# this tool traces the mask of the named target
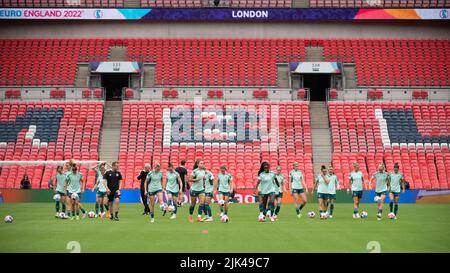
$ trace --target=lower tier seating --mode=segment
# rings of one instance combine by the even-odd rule
[[[352,163],[358,162],[367,180],[376,171],[379,163],[385,163],[388,171],[392,171],[394,163],[398,163],[407,180],[413,188],[423,188],[430,189],[449,188],[450,168],[450,154],[449,150],[450,136],[450,103],[354,103],[332,102],[328,104],[333,144],[333,156],[332,160],[338,177],[346,184],[348,180],[348,174],[352,169]]]
[[[81,160],[98,160],[98,145],[103,113],[103,103],[97,102],[57,102],[0,102],[0,109],[0,161],[59,161],[72,159]],[[54,175],[56,170],[55,165],[44,165],[0,165],[0,188],[18,188],[25,173],[29,176],[33,188],[46,188],[48,180]],[[91,176],[96,174],[87,171],[87,166],[82,165],[81,171],[84,176]],[[87,179],[92,183],[94,179]]]
[[[262,161],[269,161],[273,170],[279,165],[283,167],[283,172],[286,176],[292,167],[292,163],[296,161],[300,164],[300,168],[305,174],[310,185],[313,177],[311,134],[308,103],[304,102],[286,103],[205,103],[200,106],[188,103],[152,102],[124,102],[119,159],[124,177],[126,188],[139,188],[139,183],[136,178],[145,163],[161,163],[162,169],[166,170],[168,162],[178,165],[181,160],[187,160],[187,169],[192,170],[195,159],[203,159],[206,165],[213,173],[217,174],[221,165],[226,165],[233,176],[238,188],[253,188],[256,182],[256,175]],[[181,121],[185,127],[179,127]]]

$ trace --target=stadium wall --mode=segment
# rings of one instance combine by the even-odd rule
[[[37,202],[53,202],[52,198],[54,194],[53,190],[43,189],[20,190],[18,189],[2,189],[0,192],[0,203],[14,203]],[[400,203],[426,203],[450,203],[450,191],[435,191],[409,190],[400,195]],[[122,190],[121,203],[141,203],[140,190]],[[238,190],[235,197],[239,203],[255,203],[254,190]],[[353,203],[351,193],[345,190],[337,191],[336,203]],[[88,190],[82,194],[81,203],[95,203],[95,192]],[[368,191],[364,191],[362,203],[373,203],[375,193],[372,189]],[[292,205],[293,201],[292,195],[284,193],[283,203]],[[317,198],[315,194],[313,195],[308,193],[308,199],[310,203],[317,203]],[[188,193],[185,198],[185,202],[189,202]],[[389,202],[388,196],[385,202]]]
[[[94,37],[105,38],[119,38],[123,37],[134,38],[168,37],[175,38],[212,38],[216,37],[257,38],[361,38],[369,39],[374,38],[400,38],[423,39],[427,38],[438,39],[450,39],[450,31],[448,31],[448,22],[442,21],[422,21],[418,22],[410,21],[406,22],[398,21],[362,21],[354,22],[336,21],[273,23],[228,23],[210,22],[206,23],[194,22],[189,23],[130,21],[63,21],[8,21],[0,24],[0,38],[90,38]]]

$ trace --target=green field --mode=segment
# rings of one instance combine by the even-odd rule
[[[137,204],[127,204],[122,206],[120,214],[120,223],[104,219],[84,219],[77,221],[54,219],[54,204],[46,203],[26,203],[22,204],[0,204],[0,216],[11,215],[15,218],[13,224],[0,223],[0,252],[70,252],[66,249],[68,241],[79,241],[82,252],[369,252],[366,245],[371,241],[379,242],[381,252],[450,252],[450,204],[416,205],[400,205],[398,221],[388,220],[385,216],[382,221],[376,221],[375,215],[376,209],[374,204],[363,204],[362,208],[369,212],[369,219],[352,219],[352,204],[337,204],[334,217],[328,220],[312,219],[306,218],[306,211],[317,210],[317,204],[308,204],[301,219],[296,218],[293,204],[282,205],[279,221],[261,223],[257,221],[257,205],[245,205],[233,204],[230,209],[230,222],[226,224],[220,223],[217,216],[214,222],[204,223],[188,223],[187,218],[188,206],[184,206],[179,210],[177,219],[170,221],[168,216],[162,217],[160,210],[156,214],[156,222],[152,224],[147,216],[141,216],[141,206]],[[88,208],[93,208],[93,204],[84,204]],[[214,205],[213,214],[219,210]]]

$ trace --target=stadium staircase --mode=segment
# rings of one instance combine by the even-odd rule
[[[109,56],[108,60],[111,61],[126,61],[127,59],[127,51],[128,51],[127,47],[123,46],[110,46],[109,49]]]
[[[293,8],[309,8],[310,5],[309,0],[293,0],[292,4],[293,6]]]
[[[313,163],[314,173],[318,173],[320,170],[320,166],[325,164],[327,166],[331,164],[332,154],[332,147],[330,127],[329,123],[328,114],[327,102],[321,101],[310,101],[310,110],[312,141]]]
[[[75,82],[75,87],[87,87],[87,78],[89,75],[89,65],[86,63],[79,63],[77,66],[77,70]]]
[[[99,147],[100,159],[106,161],[110,162],[118,160],[119,151],[118,149],[120,141],[120,135],[122,120],[122,101],[106,101],[104,111],[104,118],[102,127],[101,132],[100,143]]]
[[[345,83],[344,87],[347,89],[351,89],[356,88],[357,85],[356,80],[356,69],[355,64],[344,64],[343,67],[344,73]]]
[[[306,61],[311,62],[319,62],[324,61],[324,51],[323,47],[315,46],[309,46],[307,47],[306,48]]]
[[[127,8],[140,8],[141,6],[141,0],[126,0],[128,1],[124,1],[124,7]]]

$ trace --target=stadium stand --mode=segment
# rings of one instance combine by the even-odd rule
[[[434,8],[449,7],[450,3],[448,0],[310,0],[310,7],[319,8]]]
[[[80,160],[98,160],[98,145],[103,113],[103,102],[16,102],[18,101],[8,102],[2,101],[0,105],[0,131],[4,132],[0,136],[0,161],[22,161],[67,160],[73,158]],[[25,165],[3,165],[0,169],[0,188],[18,188],[25,171]],[[33,168],[27,168],[26,172],[30,179],[33,188],[47,187],[47,183],[56,170],[55,165],[33,165]],[[92,171],[88,173],[87,166],[81,165],[81,173],[85,176],[96,177]],[[88,179],[88,185],[92,184],[93,179]]]
[[[318,45],[323,45],[324,49],[324,57],[326,61],[337,61],[356,64],[356,73],[358,85],[363,86],[450,86],[450,68],[445,58],[450,54],[450,41],[442,40],[419,40],[401,39],[395,40],[377,39],[373,40],[353,39],[341,39],[339,40],[320,40]]]
[[[23,85],[74,85],[77,63],[95,60],[108,60],[109,46],[122,46],[127,47],[128,60],[156,63],[156,86],[257,86],[268,87],[277,85],[276,64],[282,63],[306,61],[306,46],[324,46],[324,60],[356,64],[357,86],[450,86],[450,68],[446,58],[450,53],[450,41],[446,40],[381,39],[313,40],[291,39],[30,39],[26,40],[0,40],[1,51],[0,58],[4,65],[0,72],[0,85],[6,86]]]
[[[358,162],[366,179],[375,172],[379,163],[385,162],[389,171],[393,170],[394,163],[398,162],[402,171],[412,188],[424,188],[428,189],[449,188],[448,179],[450,172],[450,155],[448,145],[450,141],[450,105],[446,103],[425,103],[407,102],[391,103],[369,102],[329,102],[329,115],[332,133],[333,151],[333,165],[340,180],[348,184],[348,174],[352,169],[353,162]],[[428,168],[419,168],[426,165]]]
[[[6,39],[0,41],[0,46],[2,49],[0,53],[0,59],[2,62],[2,66],[0,74],[0,85],[46,86],[51,85],[73,85],[75,80],[77,63],[95,60],[107,60],[108,52],[109,40],[105,39]]]
[[[206,164],[214,173],[218,172],[221,164],[226,164],[230,172],[235,179],[238,188],[254,188],[256,174],[260,166],[260,162],[266,160],[274,166],[280,164],[283,168],[283,173],[287,175],[293,161],[298,161],[301,169],[305,172],[308,183],[311,185],[313,176],[311,133],[308,102],[262,103],[203,103],[201,113],[193,112],[194,104],[170,102],[136,102],[124,101],[119,158],[122,163],[125,184],[125,188],[138,188],[139,184],[136,178],[145,162],[160,162],[165,170],[169,161],[177,165],[182,159],[187,159],[187,167],[191,169],[195,159],[202,158]],[[279,121],[279,134],[277,142],[267,142],[267,136],[262,135],[259,141],[251,141],[247,138],[251,130],[263,130],[261,119],[259,124],[250,124],[247,119],[238,120],[238,116],[229,116],[225,109],[231,109],[257,113],[262,113],[267,108],[267,115],[261,114],[268,123],[275,122],[271,117],[277,117]],[[175,109],[184,109],[188,112],[193,114],[189,125],[191,137],[199,137],[198,141],[178,140],[171,134],[171,124],[176,120],[171,120],[170,111]],[[233,126],[238,122],[245,122],[246,132],[224,133],[217,127],[213,129],[196,130],[194,125],[200,122],[215,121],[226,120],[228,126]],[[188,137],[185,133],[181,137]],[[243,141],[239,140],[242,135]]]

